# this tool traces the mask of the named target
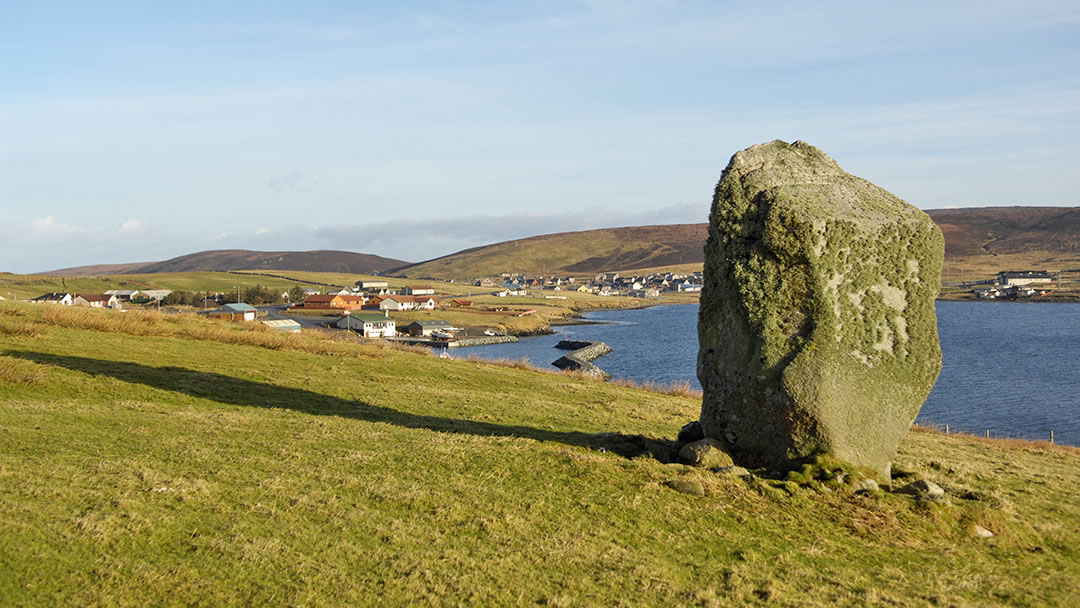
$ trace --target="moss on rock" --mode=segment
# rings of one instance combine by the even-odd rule
[[[942,234],[926,214],[870,182],[846,173],[825,153],[805,143],[776,141],[739,151],[732,158],[716,188],[711,212],[700,313],[698,374],[704,390],[701,424],[706,436],[719,439],[746,463],[771,465],[825,452],[887,476],[895,450],[931,389],[942,365],[933,303],[939,289],[944,245]]]

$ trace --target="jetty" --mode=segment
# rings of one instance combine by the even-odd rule
[[[552,365],[560,369],[576,371],[592,377],[607,379],[612,377],[592,362],[596,359],[612,352],[612,348],[603,342],[597,341],[587,341],[561,340],[555,348],[566,350],[575,351],[554,361]]]
[[[402,337],[386,338],[384,340],[420,346],[454,348],[518,342],[518,337],[507,335],[500,335],[498,336],[463,336],[448,340],[431,338],[432,337]]]

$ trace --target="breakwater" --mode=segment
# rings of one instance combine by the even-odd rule
[[[554,361],[552,365],[563,370],[573,370],[589,376],[607,379],[611,376],[596,365],[592,361],[612,352],[612,348],[603,342],[595,341],[586,341],[564,340],[557,343],[556,348],[575,351]]]
[[[386,338],[385,340],[422,346],[453,348],[511,343],[519,342],[518,336],[468,336],[450,340],[442,340],[426,337],[417,338],[405,337]]]

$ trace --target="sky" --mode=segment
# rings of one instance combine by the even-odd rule
[[[417,262],[478,245],[548,233],[616,226],[706,222],[714,185],[735,151],[774,139],[806,141],[824,150],[846,170],[880,185],[919,208],[1019,205],[1080,206],[1080,4],[1073,0],[882,2],[599,0],[336,2],[68,2],[0,0],[0,271],[29,273],[81,265],[154,261],[209,249],[303,250],[340,249]]]

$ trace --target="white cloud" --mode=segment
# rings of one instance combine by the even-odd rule
[[[64,238],[85,232],[85,229],[79,226],[59,223],[55,222],[53,216],[49,215],[32,220],[28,223],[12,222],[5,224],[7,238],[24,239],[31,238],[35,240],[52,240]]]
[[[119,225],[118,232],[122,234],[127,234],[137,232],[141,230],[143,226],[143,220],[136,218],[129,218]]]

